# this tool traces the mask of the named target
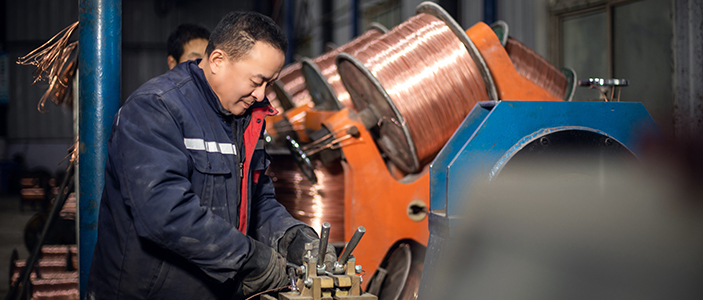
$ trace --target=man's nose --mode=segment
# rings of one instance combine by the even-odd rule
[[[266,93],[266,86],[265,84],[261,86],[256,88],[252,93],[252,95],[258,103],[264,100]]]

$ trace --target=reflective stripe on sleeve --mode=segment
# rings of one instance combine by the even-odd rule
[[[236,149],[233,144],[229,143],[220,143],[212,141],[205,141],[199,138],[184,138],[184,144],[187,150],[197,150],[202,151],[222,153],[223,154],[236,155]]]

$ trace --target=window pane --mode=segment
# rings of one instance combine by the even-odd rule
[[[599,77],[604,78],[608,76],[607,61],[607,32],[606,15],[604,11],[600,11],[566,18],[562,21],[562,66],[569,67],[575,70],[579,81],[591,77]],[[600,94],[595,90],[582,87],[577,87],[573,100],[581,100],[598,99]]]
[[[663,131],[669,133],[673,132],[673,123],[672,60],[672,36],[671,2],[659,0],[644,0],[614,7],[613,14],[614,24],[614,77],[629,79],[630,85],[622,89],[621,100],[626,101],[642,102]]]

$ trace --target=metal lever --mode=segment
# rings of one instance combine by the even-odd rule
[[[326,222],[325,221],[322,225],[321,238],[320,236],[319,252],[317,262],[317,267],[319,271],[321,269],[324,270],[324,258],[326,254],[327,246],[329,237],[330,227],[331,227],[330,223]]]
[[[347,262],[352,252],[355,248],[364,234],[366,230],[363,226],[359,226],[347,244],[341,256],[340,257],[338,262],[335,262],[335,271],[340,270]]]

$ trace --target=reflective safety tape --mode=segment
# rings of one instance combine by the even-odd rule
[[[211,152],[215,152],[225,154],[236,155],[236,149],[233,144],[229,143],[220,143],[212,141],[205,141],[199,138],[184,138],[184,144],[186,149],[193,150],[197,150]]]

